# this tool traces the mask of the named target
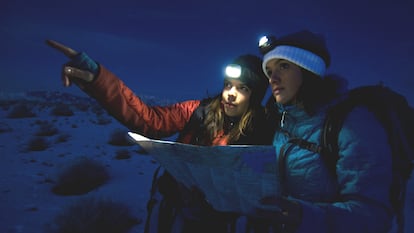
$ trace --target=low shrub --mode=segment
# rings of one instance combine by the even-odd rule
[[[91,119],[90,121],[95,124],[98,125],[107,125],[111,123],[112,123],[112,119],[104,115],[99,115],[95,118],[97,119]]]
[[[58,176],[57,182],[52,189],[52,192],[58,195],[79,195],[87,193],[92,190],[97,188],[102,185],[108,181],[110,177],[108,172],[105,166],[98,161],[87,158],[80,158],[73,163],[64,168]]]
[[[48,141],[45,139],[41,137],[34,137],[28,142],[26,147],[26,151],[43,151],[49,148],[50,145]]]
[[[22,103],[14,106],[10,111],[7,116],[7,118],[29,118],[37,116],[34,114],[26,104]]]
[[[53,223],[46,231],[50,233],[126,233],[135,225],[139,224],[143,221],[137,218],[132,215],[127,205],[100,198],[100,199],[90,197],[80,199],[68,207],[60,214],[56,216]]]
[[[88,111],[89,107],[89,104],[83,103],[76,103],[75,106],[77,109],[83,112],[84,112]]]
[[[130,146],[135,144],[130,140],[127,137],[127,132],[124,130],[118,129],[115,129],[111,134],[108,143],[115,146]]]
[[[73,116],[74,114],[74,113],[71,109],[67,104],[58,104],[51,110],[50,115],[55,116]]]
[[[130,159],[131,157],[131,155],[129,151],[127,150],[118,150],[116,153],[115,159],[119,160]]]
[[[36,133],[34,134],[37,136],[52,136],[58,134],[58,129],[52,124],[48,122],[43,122],[39,124],[39,127]]]
[[[8,124],[0,122],[0,133],[2,133],[11,132],[12,130],[12,129]]]
[[[60,134],[60,136],[59,134],[55,140],[56,143],[62,143],[67,142],[70,138],[71,136],[68,134]]]

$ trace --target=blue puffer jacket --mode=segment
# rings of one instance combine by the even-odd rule
[[[297,201],[302,205],[302,221],[295,232],[342,233],[371,233],[388,232],[391,226],[392,218],[391,205],[389,201],[389,192],[392,176],[391,150],[388,144],[386,133],[373,114],[363,107],[356,107],[346,118],[338,139],[339,149],[339,158],[336,169],[337,173],[337,179],[331,174],[323,163],[319,154],[300,148],[296,145],[289,145],[288,140],[292,137],[298,137],[319,144],[322,124],[325,116],[325,109],[312,116],[308,115],[301,107],[291,106],[287,108],[277,107],[282,116],[280,124],[282,130],[277,132],[274,139],[274,145],[280,161],[280,152],[281,148],[286,152],[285,159],[286,191],[290,199]]]

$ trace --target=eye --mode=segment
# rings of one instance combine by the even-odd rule
[[[245,85],[244,85],[240,87],[239,88],[239,89],[241,92],[248,93],[251,91],[249,87]]]
[[[267,77],[271,77],[272,75],[272,70],[270,69],[266,69],[266,73]]]
[[[229,82],[224,82],[224,88],[226,89],[230,89],[232,86],[233,85]]]
[[[284,62],[283,62],[279,64],[279,70],[285,70],[289,69],[290,65],[288,63]]]

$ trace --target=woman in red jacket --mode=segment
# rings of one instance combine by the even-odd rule
[[[62,79],[65,86],[69,86],[72,82],[76,84],[86,93],[97,100],[109,113],[130,130],[151,138],[163,138],[179,133],[178,142],[200,145],[258,144],[271,144],[273,136],[273,129],[266,124],[264,110],[261,103],[268,86],[268,80],[262,70],[262,61],[259,57],[252,55],[243,55],[236,58],[232,63],[227,66],[222,92],[214,97],[201,100],[191,100],[178,103],[168,106],[148,106],[117,77],[103,66],[90,59],[85,53],[79,53],[70,48],[49,39],[47,43],[69,57],[70,61],[64,65]],[[227,214],[217,212],[207,207],[201,211],[197,209],[198,214],[194,214],[193,207],[199,208],[204,200],[196,200],[184,207],[177,204],[183,202],[182,192],[191,193],[178,184],[174,180],[168,173],[164,173],[158,183],[168,183],[162,187],[164,198],[162,202],[164,207],[166,202],[173,207],[168,210],[157,209],[164,212],[158,215],[168,216],[164,222],[158,223],[159,217],[148,219],[145,232],[227,232],[228,225]],[[180,217],[189,220],[180,223],[172,221],[180,211],[183,213]],[[150,200],[149,204],[160,203],[160,200]],[[156,218],[157,224],[150,223]],[[178,231],[172,231],[172,228],[181,229]],[[191,216],[187,216],[189,212]]]

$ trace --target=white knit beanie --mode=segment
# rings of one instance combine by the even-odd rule
[[[282,37],[276,41],[275,47],[264,55],[262,66],[263,70],[267,76],[265,67],[268,61],[272,59],[284,59],[293,63],[319,76],[324,76],[326,70],[330,63],[330,56],[325,44],[324,40],[321,36],[308,31],[302,31]]]

